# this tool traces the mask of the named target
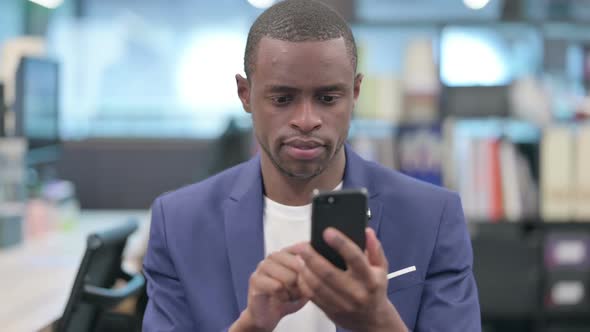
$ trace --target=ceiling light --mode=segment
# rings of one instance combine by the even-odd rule
[[[63,0],[29,0],[29,1],[37,4],[44,7],[52,9],[56,8],[62,4],[63,2]]]
[[[248,0],[249,3],[253,6],[260,9],[265,9],[273,5],[275,1],[276,0]]]
[[[473,10],[479,10],[484,8],[490,1],[491,0],[463,0],[464,4],[469,8]]]

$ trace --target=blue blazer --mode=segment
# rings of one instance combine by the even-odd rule
[[[259,156],[203,181],[163,195],[156,199],[152,207],[152,219],[148,249],[144,262],[149,300],[144,318],[143,331],[221,331],[227,329],[247,306],[248,279],[264,256],[263,225],[263,187]],[[369,225],[376,231],[389,262],[390,272],[414,266],[417,270],[389,280],[387,295],[411,331],[481,331],[481,325],[477,290],[472,271],[473,254],[458,194],[418,181],[363,159],[346,146],[346,165],[343,188],[368,188],[371,214]]]

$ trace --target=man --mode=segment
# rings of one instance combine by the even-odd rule
[[[256,136],[262,151],[253,159],[201,182],[162,196],[155,201],[149,247],[144,264],[150,298],[144,321],[144,331],[336,331],[477,331],[481,329],[476,285],[472,274],[472,251],[458,196],[446,190],[425,184],[361,159],[345,143],[353,109],[361,89],[362,75],[356,73],[357,56],[355,42],[349,27],[339,16],[325,6],[309,0],[285,0],[266,10],[251,27],[244,57],[246,78],[236,75],[238,95],[246,112],[251,114]],[[340,232],[329,228],[324,234],[325,240],[345,259],[348,269],[343,271],[330,264],[309,246],[310,218],[310,200],[313,189],[336,190],[342,188],[367,188],[371,215],[366,234],[367,249],[364,253]],[[397,276],[388,280],[388,274],[395,271]]]

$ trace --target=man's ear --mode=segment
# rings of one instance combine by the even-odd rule
[[[250,102],[250,84],[248,80],[239,74],[236,74],[235,79],[236,77],[237,91],[238,95],[241,101],[243,108],[247,113],[251,113]]]
[[[356,105],[358,98],[360,94],[361,84],[364,77],[365,76],[361,73],[357,73],[354,80],[353,92],[353,96],[355,105]]]

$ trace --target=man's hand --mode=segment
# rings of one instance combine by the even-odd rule
[[[340,270],[319,254],[308,244],[298,246],[296,252],[305,260],[305,267],[299,276],[298,283],[304,296],[310,299],[323,310],[334,323],[346,329],[354,331],[408,331],[396,310],[387,297],[387,283],[388,263],[381,246],[373,230],[368,228],[366,232],[366,243],[367,247],[365,253],[351,240],[334,228],[328,228],[323,234],[326,242],[342,256],[348,267],[346,271]]]
[[[310,300],[301,293],[298,284],[298,275],[305,265],[301,258],[295,255],[295,245],[271,254],[259,264],[256,270],[251,276],[249,281],[248,300],[247,308],[242,313],[239,319],[231,326],[230,331],[272,331],[283,317],[300,309]]]

